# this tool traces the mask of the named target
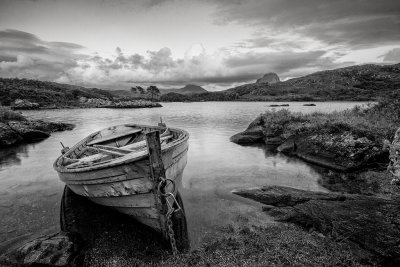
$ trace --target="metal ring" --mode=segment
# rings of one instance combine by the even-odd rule
[[[161,188],[162,184],[166,183],[165,184],[164,187],[168,186],[168,183],[169,181],[171,185],[172,183],[173,189],[170,191],[173,192],[175,191],[175,182],[173,180],[169,179],[165,179],[161,181],[158,186],[158,192],[159,192],[161,196],[165,197],[170,196],[168,195],[173,193],[169,193],[165,192],[166,193],[161,192]]]

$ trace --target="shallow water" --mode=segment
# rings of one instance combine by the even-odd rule
[[[198,103],[163,103],[163,108],[141,109],[84,109],[29,111],[22,112],[30,118],[43,119],[72,123],[76,125],[75,130],[51,134],[50,138],[34,144],[24,145],[0,151],[0,228],[0,253],[11,244],[30,239],[34,236],[58,230],[59,204],[64,184],[59,181],[56,173],[51,166],[60,153],[60,140],[66,145],[71,146],[94,131],[113,125],[127,123],[156,124],[161,116],[170,127],[182,128],[190,132],[188,159],[184,174],[182,194],[187,217],[191,241],[194,247],[205,233],[231,222],[252,223],[262,223],[270,220],[261,210],[261,204],[233,195],[230,190],[266,185],[281,185],[310,190],[325,191],[318,183],[319,175],[311,166],[297,159],[274,153],[262,146],[242,146],[229,142],[229,137],[243,130],[261,113],[271,108],[269,102],[202,102]],[[305,113],[316,111],[329,112],[343,110],[363,103],[345,102],[331,102],[319,103],[314,107],[304,107],[302,102],[295,102],[284,108]]]

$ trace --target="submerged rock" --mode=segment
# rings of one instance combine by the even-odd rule
[[[310,191],[305,194],[305,191],[288,187],[278,186],[264,186],[266,187],[245,190],[235,191],[234,193],[241,196],[252,199],[264,204],[269,205],[278,206],[276,207],[292,206],[312,200],[320,199],[325,200],[343,200],[347,198],[342,194],[334,193],[314,192]]]

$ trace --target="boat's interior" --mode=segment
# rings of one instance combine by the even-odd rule
[[[150,131],[156,130],[160,132],[160,138],[161,148],[165,147],[169,143],[179,138],[179,133],[163,127],[154,128],[142,127],[135,125],[122,125],[108,128],[93,134],[80,143],[71,150],[66,153],[63,157],[62,165],[68,169],[72,169],[92,166],[106,163],[118,158],[125,157],[134,157],[147,154],[147,146],[145,134]]]

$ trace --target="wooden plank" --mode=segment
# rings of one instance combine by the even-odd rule
[[[125,156],[126,154],[127,153],[123,153],[111,150],[103,149],[101,148],[87,147],[89,150],[94,152],[101,153],[106,155],[119,156]]]
[[[144,149],[142,148],[146,147],[147,143],[146,141],[141,141],[129,145],[123,146],[120,148],[127,149],[132,149],[130,150],[137,149]],[[158,137],[161,142],[162,141],[167,140],[174,137],[172,136],[174,135],[170,135],[166,136],[160,138],[158,134]]]
[[[161,180],[160,177],[165,178],[165,172],[164,165],[162,159],[161,148],[159,132],[158,131],[154,131],[146,134],[147,150],[148,150],[150,165],[150,170],[151,178],[156,187]]]
[[[125,149],[121,147],[116,147],[104,145],[93,145],[93,147],[102,149],[107,150],[113,151],[125,154],[131,153],[133,151],[131,150]]]
[[[84,184],[88,181],[95,181],[95,183],[103,183],[108,181],[115,181],[113,177],[120,177],[119,179],[127,180],[148,177],[150,176],[149,164],[148,160],[141,160],[122,165],[114,166],[82,172],[77,169],[78,171],[74,172],[73,173],[74,169],[68,171],[70,172],[63,172],[59,173],[60,178],[67,183],[74,181]]]
[[[115,139],[127,136],[127,135],[131,135],[142,131],[142,129],[138,128],[139,129],[130,130],[132,131],[125,132],[118,134],[112,134],[108,136],[102,138],[96,139],[88,143],[87,145],[91,145],[100,143]]]
[[[92,201],[96,203],[104,206],[115,207],[115,208],[120,207],[129,207],[146,208],[155,207],[154,193],[147,193],[145,194],[141,194],[124,196],[114,197],[106,197],[88,198]]]
[[[98,152],[98,154],[93,155],[81,158],[79,161],[70,165],[66,166],[68,169],[77,168],[82,164],[86,164],[90,162],[100,160],[108,155],[121,157],[127,155],[127,154],[137,152],[130,157],[137,157],[145,155],[147,153],[144,149],[146,148],[146,141],[142,141],[140,142],[118,148],[109,146],[103,146],[97,145],[94,147],[87,147],[87,149],[94,152]],[[172,135],[161,137],[161,141],[163,141],[173,137]],[[133,148],[137,150],[128,150]]]
[[[90,156],[84,157],[80,159],[76,162],[66,166],[65,167],[69,169],[71,168],[75,168],[82,164],[84,164],[96,161],[102,159],[108,155],[100,154],[95,154]]]
[[[165,215],[169,211],[166,203],[165,198],[159,196],[158,191],[158,185],[162,178],[166,178],[166,175],[162,158],[160,138],[160,134],[157,130],[152,132],[146,133],[147,150],[149,155],[150,171],[150,178],[153,183],[153,188],[155,203],[156,208],[160,214],[159,223],[161,231],[165,237],[167,237],[166,224],[166,220]],[[162,189],[162,194],[165,191]]]
[[[142,179],[137,179],[121,181],[107,183],[95,184],[67,184],[75,193],[87,197],[114,197],[131,195],[138,194],[149,193],[152,189],[152,182],[147,178],[140,178]]]

